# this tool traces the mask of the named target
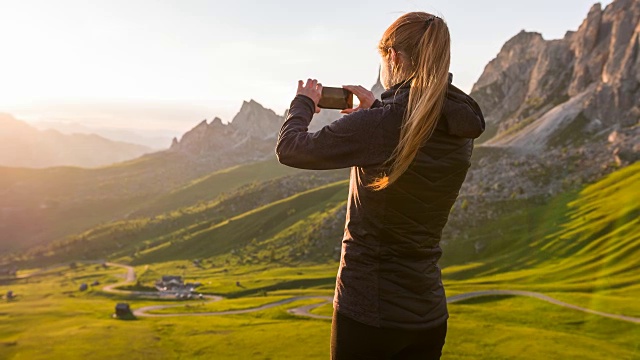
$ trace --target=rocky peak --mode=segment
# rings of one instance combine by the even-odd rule
[[[206,131],[208,125],[206,119],[203,119],[198,125],[191,130],[193,131]]]
[[[474,86],[472,92],[473,96],[481,105],[486,114],[486,120],[490,123],[497,123],[516,111],[525,100],[527,96],[529,80],[540,55],[546,47],[546,43],[541,34],[521,31],[504,45],[496,58],[491,61],[485,68],[484,72]]]
[[[372,87],[371,90],[374,94],[377,99],[381,99],[381,94],[385,91],[384,87],[381,83],[380,74],[380,69],[379,67],[378,76],[376,82]]]
[[[220,118],[214,117],[209,124],[206,119],[202,121],[192,129],[185,133],[178,142],[175,138],[170,150],[185,153],[191,156],[197,156],[201,161],[230,162],[227,157],[231,156],[239,163],[249,160],[263,159],[266,155],[272,155],[274,140],[284,119],[271,110],[267,109],[254,100],[243,102],[240,110],[230,124],[224,124]],[[271,151],[265,151],[265,149],[271,149]]]
[[[593,5],[586,18],[580,26],[578,31],[569,38],[571,42],[570,46],[576,57],[573,73],[572,80],[568,90],[569,96],[575,96],[586,88],[591,83],[597,80],[601,75],[602,68],[604,64],[603,52],[599,50],[600,56],[592,56],[592,53],[595,49],[602,24],[603,11],[601,5],[598,3]],[[600,46],[606,45],[603,41]]]
[[[528,32],[523,30],[506,42],[503,46],[497,57],[490,62],[486,67],[482,75],[474,86],[474,89],[479,89],[499,81],[501,77],[507,74],[516,76],[520,78],[526,77],[527,74],[520,74],[518,70],[525,70],[527,73],[533,62],[535,62],[539,54],[545,45],[545,41],[540,33]]]
[[[537,148],[549,143],[549,137],[566,130],[604,132],[614,127],[629,126],[637,121],[640,110],[640,0],[615,0],[603,10],[600,4],[594,5],[577,31],[567,33],[563,39],[546,41],[539,33],[520,32],[506,43],[496,58],[487,65],[483,74],[474,86],[471,94],[479,103],[485,113],[488,125],[494,129],[487,132],[487,136],[495,136],[488,144],[520,146],[526,147],[532,144]]]
[[[279,129],[284,120],[281,116],[277,115],[273,110],[267,109],[254,100],[248,102],[244,101],[240,110],[233,119],[230,125],[236,131],[247,136],[262,139],[271,139],[276,137]]]
[[[215,117],[211,122],[209,125],[211,127],[215,127],[213,128],[219,127],[223,127],[224,125],[219,117]]]

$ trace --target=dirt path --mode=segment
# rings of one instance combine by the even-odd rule
[[[286,304],[301,300],[316,299],[325,300],[318,305],[324,305],[330,298],[326,297],[310,296],[300,296],[269,303],[258,307],[246,309],[211,312],[185,313],[157,314],[147,312],[163,309],[184,306],[183,304],[175,305],[162,305],[142,307],[134,311],[134,315],[138,316],[153,317],[163,317],[186,316],[210,316],[231,315],[242,314],[264,310]],[[307,314],[301,313],[297,315],[313,317],[319,316],[314,314]],[[218,301],[224,299],[219,296],[207,303]],[[300,308],[288,310],[293,314],[292,310],[302,309]]]
[[[213,316],[243,314],[253,312],[260,311],[301,300],[317,299],[322,301],[317,303],[294,308],[287,310],[290,314],[318,319],[331,319],[331,316],[313,314],[311,311],[319,307],[332,302],[333,298],[326,296],[298,296],[263,305],[255,308],[214,312],[184,313],[174,313],[160,314],[148,312],[183,306],[187,304],[160,305],[148,306],[134,310],[134,315],[141,317],[163,317],[186,316]],[[453,303],[474,298],[501,295],[524,296],[536,298],[559,306],[592,314],[619,320],[640,324],[640,318],[608,313],[594,310],[563,302],[543,294],[534,292],[517,290],[486,290],[465,293],[447,297],[447,303]],[[135,271],[133,267],[115,263],[107,263],[107,265],[124,268],[127,272],[124,281],[103,287],[103,291],[116,294],[158,298],[163,297],[170,297],[171,295],[162,295],[158,293],[121,290],[115,288],[136,281]],[[220,296],[207,295],[207,304],[225,299]]]
[[[560,306],[592,314],[615,319],[640,324],[640,318],[603,312],[590,309],[564,302],[540,293],[527,291],[513,290],[488,290],[484,291],[479,291],[460,294],[447,298],[447,303],[452,303],[473,298],[485,296],[505,295],[522,296],[532,297]]]

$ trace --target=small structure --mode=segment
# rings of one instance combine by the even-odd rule
[[[6,298],[7,300],[11,300],[15,298],[15,296],[13,292],[13,290],[12,292],[11,290],[6,293]]]
[[[88,285],[86,283],[82,283],[79,288],[79,291],[86,291],[88,289]]]
[[[176,276],[166,275],[161,277],[163,278],[156,282],[156,288],[160,291],[176,291],[181,290],[185,287],[184,282],[181,276]]]
[[[131,310],[131,309],[128,303],[118,303],[115,308],[115,312],[114,317],[120,319],[130,320],[131,319],[135,319],[135,316]]]

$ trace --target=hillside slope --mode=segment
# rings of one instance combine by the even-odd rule
[[[627,296],[640,295],[640,274],[637,270],[640,265],[640,185],[640,162],[615,172],[595,183],[587,186],[577,194],[568,194],[557,198],[551,203],[517,210],[499,222],[490,223],[474,230],[467,241],[479,241],[483,239],[494,238],[484,247],[477,247],[475,254],[457,253],[456,249],[446,249],[443,261],[452,265],[445,269],[446,278],[459,285],[487,287],[508,284],[511,288],[536,289],[544,291],[577,291],[591,293],[618,293]],[[460,257],[467,258],[463,263],[454,261]]]
[[[122,170],[115,166],[99,169],[60,168],[40,169],[24,169],[0,168],[0,245],[0,251],[23,250],[37,244],[46,244],[85,231],[97,225],[144,216],[152,216],[176,210],[183,207],[213,200],[221,194],[253,182],[265,181],[295,173],[296,170],[280,165],[275,159],[238,166],[190,179],[186,174],[184,181],[172,185],[170,173],[163,177],[159,175],[154,176],[154,172],[163,172],[162,164],[150,164],[151,160],[140,160],[140,165],[121,165],[127,168]]]
[[[164,244],[180,242],[191,234],[260,208],[288,198],[294,198],[304,192],[322,187],[326,184],[348,178],[347,171],[303,172],[285,176],[288,169],[267,161],[235,168],[213,174],[165,196],[152,199],[143,210],[131,215],[126,219],[113,221],[95,226],[88,230],[56,241],[31,248],[19,255],[13,257],[15,263],[20,263],[24,266],[38,266],[78,259],[115,258],[125,256],[137,257],[141,251]],[[312,201],[308,206],[316,206]]]
[[[340,246],[340,234],[330,234],[331,226],[324,228],[318,226],[326,221],[343,223],[338,215],[345,202],[348,186],[347,181],[342,181],[297,194],[288,198],[271,203],[215,224],[180,230],[173,241],[166,241],[156,246],[140,252],[133,261],[134,264],[145,264],[178,260],[188,260],[204,258],[213,258],[217,261],[240,264],[267,262],[297,262],[309,260],[324,262],[331,260]]]

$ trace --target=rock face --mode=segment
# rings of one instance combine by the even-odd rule
[[[506,42],[499,54],[486,67],[471,93],[481,106],[487,122],[487,131],[476,143],[472,164],[451,217],[447,236],[455,239],[455,230],[482,223],[486,218],[499,218],[510,200],[545,201],[560,193],[579,190],[584,186],[619,168],[640,160],[640,9],[640,0],[615,0],[603,10],[600,4],[594,5],[577,31],[568,33],[560,40],[544,40],[540,34],[522,31]]]
[[[376,82],[372,87],[371,90],[374,94],[377,99],[381,99],[381,95],[385,90],[382,84],[381,83],[380,75],[380,71],[378,71],[378,76]]]
[[[227,165],[231,163],[228,158],[233,156],[238,164],[251,160],[258,160],[273,156],[275,145],[275,139],[284,119],[273,111],[265,108],[252,99],[248,102],[244,102],[240,110],[229,124],[223,124],[221,119],[216,117],[208,124],[206,119],[184,134],[179,141],[174,141],[169,151],[191,155],[203,161],[212,161]]]
[[[585,141],[603,141],[605,135],[614,130],[628,133],[640,116],[640,0],[616,0],[603,10],[600,4],[594,5],[577,31],[567,33],[563,39],[547,41],[538,33],[521,32],[506,43],[496,58],[487,65],[484,72],[474,86],[471,94],[483,108],[490,130],[485,138],[487,145],[516,147],[521,149],[538,150],[548,147],[574,145],[577,135]]]
[[[181,153],[197,158],[202,162],[213,162],[220,166],[268,158],[274,156],[275,144],[278,132],[287,115],[287,110],[283,116],[277,115],[273,110],[267,109],[254,100],[243,102],[241,108],[229,124],[224,124],[217,116],[208,124],[206,119],[182,136],[180,140],[174,138],[169,151]],[[315,114],[309,128],[310,133],[316,131],[336,120],[342,116],[338,110],[323,109],[320,113]],[[371,89],[378,98],[383,89],[378,76],[377,82]]]
[[[264,140],[268,139],[275,140],[279,130],[284,120],[282,116],[278,116],[274,111],[265,108],[252,99],[250,102],[244,102],[239,112],[232,120],[231,125],[236,131],[250,137]]]

